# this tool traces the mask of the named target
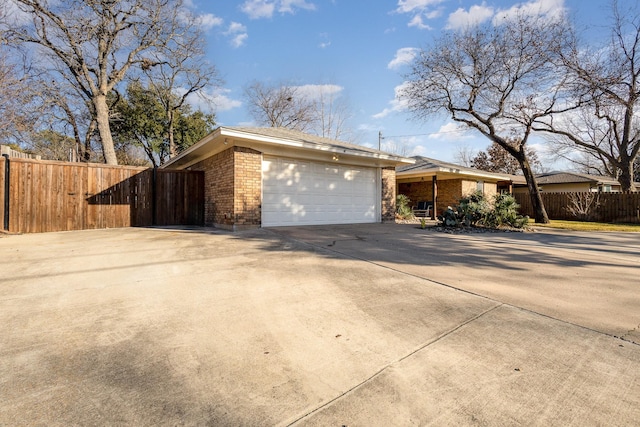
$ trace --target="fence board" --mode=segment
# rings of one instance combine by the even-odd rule
[[[545,208],[550,219],[561,220],[580,220],[617,223],[640,223],[640,192],[633,193],[542,193],[541,195]],[[570,212],[569,208],[572,198],[580,197],[579,195],[589,195],[597,198],[597,203],[583,215],[576,216]],[[518,193],[514,195],[520,207],[520,212],[524,215],[534,216],[529,194],[527,193]]]
[[[149,226],[154,224],[153,208],[155,203],[157,225],[202,225],[204,221],[204,176],[203,172],[177,171],[158,171],[155,175],[158,179],[154,182],[154,170],[147,168],[76,163],[70,163],[11,158],[10,162],[9,209],[9,231],[25,233],[136,226]],[[4,157],[0,162],[0,184],[4,182],[5,161]],[[4,185],[0,185],[0,199],[4,201]]]
[[[2,224],[2,229],[4,229],[5,202],[5,176],[6,160],[4,156],[0,156],[0,224]]]

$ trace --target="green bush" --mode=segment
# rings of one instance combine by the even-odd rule
[[[414,217],[413,212],[410,205],[410,199],[406,195],[402,194],[398,194],[396,198],[396,214],[399,219],[409,219]]]
[[[530,217],[519,215],[518,212],[519,206],[514,197],[510,194],[500,194],[495,196],[493,207],[485,219],[485,225],[492,227],[508,226],[516,228],[524,228],[528,223]]]
[[[481,192],[476,192],[468,196],[461,198],[458,205],[455,208],[449,207],[438,218],[442,225],[449,227],[470,226],[482,226],[495,228],[503,226],[508,226],[516,228],[524,228],[528,223],[529,217],[518,215],[518,210],[519,206],[512,195],[508,194],[497,195],[492,202],[489,202]]]

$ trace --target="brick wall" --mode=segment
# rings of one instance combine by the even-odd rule
[[[235,147],[234,158],[234,178],[235,182],[234,207],[234,228],[243,228],[261,225],[262,155],[260,152],[250,149],[242,147]]]
[[[232,147],[224,151],[202,161],[189,168],[205,172],[205,224],[211,226],[234,230],[242,228],[261,226],[261,153],[254,150],[242,147]]]
[[[410,206],[415,206],[421,201],[433,201],[432,182],[430,177],[428,180],[409,183],[400,183],[398,186],[398,193],[406,195],[410,200]]]
[[[233,200],[234,182],[234,149],[230,148],[192,166],[188,169],[194,170],[203,171],[205,175],[205,224],[209,226],[217,226],[221,225],[232,226],[234,206]]]
[[[437,181],[437,189],[438,193],[436,214],[439,215],[450,206],[455,206],[459,203],[459,199],[476,191],[477,187],[477,181],[473,180],[453,179],[442,179]],[[415,206],[420,201],[433,201],[432,181],[430,177],[428,180],[409,183],[402,183],[398,185],[398,192],[409,197],[411,206]],[[492,198],[497,192],[497,187],[495,183],[490,183],[484,182],[484,193],[488,198]]]
[[[381,175],[381,190],[382,188],[381,214],[382,222],[391,222],[395,221],[395,217],[396,205],[395,201],[396,197],[396,176],[394,167],[382,168]]]

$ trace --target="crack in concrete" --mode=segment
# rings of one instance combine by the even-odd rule
[[[327,401],[298,417],[285,425],[289,426],[293,426],[303,420],[329,406],[339,400],[351,394],[373,380],[381,375],[390,368],[426,348],[436,343],[469,324],[500,307],[505,304],[499,303],[464,321],[421,345],[404,355],[386,364],[373,374],[364,380],[337,396]]]

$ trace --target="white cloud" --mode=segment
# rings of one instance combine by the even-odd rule
[[[319,47],[322,49],[324,49],[330,46],[331,45],[331,41],[328,33],[320,33],[319,36],[320,40],[321,40],[318,46]]]
[[[441,13],[441,9],[434,9],[435,6],[443,2],[445,0],[399,0],[398,5],[395,11],[397,13],[413,15],[408,24],[409,27],[415,27],[419,29],[425,29],[429,30],[432,28],[424,22],[424,19],[433,19],[439,17]]]
[[[500,25],[504,20],[508,20],[522,15],[529,16],[539,16],[551,20],[562,19],[566,13],[566,9],[564,5],[565,0],[534,0],[528,2],[517,4],[508,9],[498,11],[493,19],[494,25]]]
[[[305,0],[247,0],[240,6],[240,10],[244,13],[251,19],[271,18],[277,9],[279,13],[283,14],[287,13],[294,14],[297,9],[312,10],[316,10],[316,5]]]
[[[233,47],[238,48],[242,46],[248,38],[247,29],[243,24],[235,22],[231,22],[229,26],[227,31],[224,32],[224,35],[230,37],[230,43]]]
[[[492,18],[494,14],[494,9],[487,6],[483,1],[482,5],[477,5],[471,6],[468,12],[461,8],[458,9],[449,16],[447,25],[446,26],[447,29],[461,29],[478,25]]]
[[[404,48],[398,49],[394,58],[392,61],[388,63],[388,69],[397,69],[403,66],[403,65],[410,64],[417,55],[420,49],[417,48],[408,47]]]
[[[408,100],[405,98],[401,98],[400,95],[408,84],[408,82],[404,82],[394,88],[395,96],[393,100],[389,101],[390,107],[384,109],[383,111],[372,116],[375,119],[381,119],[386,117],[392,113],[397,112],[406,111],[408,108]]]
[[[441,3],[444,0],[398,0],[398,8],[395,10],[399,13],[407,13],[422,12],[431,6]]]
[[[308,85],[294,86],[296,92],[305,97],[308,97],[312,99],[317,98],[321,96],[326,95],[338,94],[344,90],[342,86],[330,84],[306,84]]]
[[[247,0],[240,6],[240,10],[244,13],[248,15],[250,19],[271,18],[275,10],[275,2],[270,1],[266,0]]]
[[[213,112],[222,112],[231,110],[242,106],[242,102],[238,100],[235,100],[229,97],[231,90],[223,88],[215,88],[209,92],[203,93],[189,97],[189,103],[193,106],[203,111],[209,112],[213,106]]]
[[[428,139],[433,139],[447,141],[458,141],[466,139],[472,139],[473,137],[469,134],[467,129],[453,122],[449,122],[444,125],[442,125],[438,131],[429,135]]]
[[[432,27],[426,24],[424,24],[422,15],[418,14],[413,17],[407,25],[410,27],[415,27],[419,29],[430,30],[432,29]]]
[[[316,6],[312,3],[308,2],[304,0],[280,0],[278,10],[282,13],[291,13],[291,14],[295,13],[295,8],[298,8],[308,10],[315,10]]]
[[[212,14],[204,14],[200,15],[197,15],[195,19],[197,23],[203,30],[207,31],[214,27],[220,26],[224,23],[223,19],[216,16]]]

